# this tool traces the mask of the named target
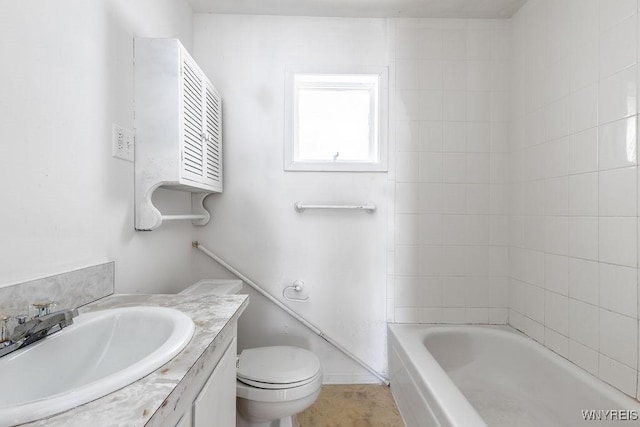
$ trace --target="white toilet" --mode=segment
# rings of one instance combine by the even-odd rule
[[[311,351],[289,346],[271,346],[243,350],[238,357],[236,389],[237,427],[298,427],[296,415],[311,406],[319,395],[322,383],[322,372],[319,359]],[[227,295],[234,294],[242,289],[242,280],[203,280],[182,291],[181,294],[204,294]]]

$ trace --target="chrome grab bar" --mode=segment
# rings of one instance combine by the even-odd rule
[[[252,281],[217,255],[201,245],[199,242],[195,241],[191,243],[193,247],[201,251],[222,266],[242,280],[248,285],[282,310],[291,316],[314,333],[371,373],[387,386],[389,385],[389,380],[382,374],[378,372],[343,346],[333,339],[312,323],[289,308],[284,304],[259,286],[259,285]]]

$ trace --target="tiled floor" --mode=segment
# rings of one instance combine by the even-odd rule
[[[405,427],[389,388],[382,385],[368,385],[324,385],[318,400],[309,408],[297,416],[300,427]]]

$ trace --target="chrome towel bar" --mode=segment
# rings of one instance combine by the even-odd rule
[[[162,215],[161,217],[163,221],[178,220],[203,220],[207,219],[207,215],[195,214],[180,214],[178,215]]]
[[[369,213],[373,213],[376,209],[376,205],[370,202],[363,205],[337,205],[305,204],[301,202],[296,202],[294,205],[295,210],[298,212],[302,212],[307,209],[344,209],[363,210]]]

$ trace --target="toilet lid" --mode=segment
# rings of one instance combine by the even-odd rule
[[[320,362],[313,352],[299,348],[286,346],[270,346],[243,350],[238,358],[237,378],[241,381],[253,385],[261,384],[265,385],[272,384],[288,385],[292,387],[304,384],[314,377],[320,370]]]

